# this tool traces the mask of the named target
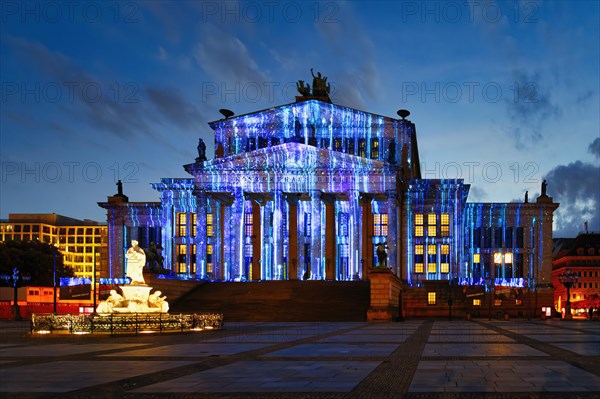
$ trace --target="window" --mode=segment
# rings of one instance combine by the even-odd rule
[[[427,248],[428,259],[427,270],[428,273],[436,273],[437,269],[436,259],[437,249],[435,245],[429,245]]]
[[[334,141],[334,150],[337,151],[342,151],[342,144],[343,142],[341,138],[335,138]]]
[[[473,303],[472,301],[473,306],[481,306],[481,299],[473,299]]]
[[[213,224],[213,214],[211,213],[207,213],[206,218],[207,228],[206,232],[208,237],[212,237],[214,235]]]
[[[346,139],[346,151],[349,155],[350,154],[354,155],[355,151],[355,144],[354,140],[355,139],[350,138]]]
[[[504,255],[504,262],[508,264],[512,264],[513,260],[513,256],[511,252],[509,252]]]
[[[182,237],[188,236],[187,235],[187,214],[185,213],[177,213],[176,219],[177,225],[177,236]]]
[[[192,213],[191,216],[191,223],[190,221],[191,226],[191,230],[192,232],[191,236],[194,237],[196,236],[197,232],[197,224],[196,226],[197,217],[196,213]]]
[[[416,245],[415,248],[415,254],[418,255],[423,255],[424,247],[423,245]]]
[[[428,262],[427,267],[427,272],[430,273],[436,273],[437,268],[436,267],[436,263],[434,262]]]
[[[450,231],[449,220],[450,222],[449,214],[443,213],[445,214],[441,214],[441,235],[445,237],[449,236],[450,235]]]
[[[433,237],[437,236],[437,214],[430,214],[432,213],[428,214],[427,222],[428,226],[427,230],[428,232],[428,236]]]
[[[358,156],[362,157],[366,157],[366,140],[364,139],[359,139],[358,142]]]
[[[449,273],[449,263],[441,263],[440,265],[440,269],[441,273]]]
[[[207,262],[206,267],[206,273],[212,273],[213,271],[213,246],[209,244],[206,248],[207,253],[206,262]]]
[[[415,236],[420,237],[424,236],[423,231],[423,214],[415,214]]]
[[[388,232],[388,214],[375,214],[373,215],[374,219],[374,231],[373,235],[376,236],[387,236]]]
[[[473,255],[473,263],[480,263],[480,254],[478,253],[474,254]]]
[[[431,305],[435,305],[436,303],[436,292],[428,292],[428,298],[427,296],[428,304]]]
[[[502,262],[502,253],[498,252],[497,252],[493,254],[494,263],[497,264],[501,264]]]
[[[424,251],[424,246],[422,245],[415,245],[415,273],[423,273],[424,271],[424,257],[423,259]]]
[[[304,215],[304,232],[305,237],[310,237],[311,235],[311,213],[305,212]]]
[[[422,263],[415,263],[415,273],[423,273],[424,271],[424,264]]]
[[[245,222],[244,220],[245,228],[245,236],[252,236],[253,234],[253,215],[250,213],[248,213],[244,215]]]
[[[371,139],[370,158],[373,159],[378,159],[379,157],[379,140],[376,138],[372,138],[374,139]]]
[[[186,259],[187,251],[187,245],[185,244],[177,244],[176,248],[177,252],[177,273],[187,273]]]

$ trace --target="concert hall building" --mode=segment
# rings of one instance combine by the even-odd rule
[[[119,193],[98,204],[107,210],[109,242],[109,275],[122,278],[125,270],[124,255],[133,238],[145,249],[152,245],[161,249],[164,269],[178,277],[225,281],[277,280],[366,280],[371,267],[388,267],[410,289],[431,282],[469,286],[522,288],[550,287],[552,266],[552,217],[557,206],[547,194],[544,182],[541,195],[532,202],[510,203],[475,203],[467,201],[470,186],[461,179],[422,179],[415,124],[406,119],[409,113],[401,110],[397,119],[333,104],[328,97],[305,96],[298,97],[296,102],[238,116],[225,112],[225,118],[209,123],[214,133],[215,157],[207,160],[203,141],[198,146],[198,159],[184,166],[188,178],[165,178],[151,185],[160,195],[159,202],[130,202],[119,187]]]

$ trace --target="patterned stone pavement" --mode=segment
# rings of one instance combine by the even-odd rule
[[[27,336],[28,323],[0,321],[0,396],[26,398],[104,398],[108,397],[151,398],[167,397],[182,398],[247,398],[481,398],[600,398],[600,321],[470,321],[412,320],[401,323],[226,323],[224,330],[193,333],[126,336]]]

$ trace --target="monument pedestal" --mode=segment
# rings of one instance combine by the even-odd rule
[[[374,268],[369,271],[368,275],[370,282],[370,306],[367,311],[367,320],[371,322],[390,322],[398,319],[401,311],[399,307],[399,299],[401,287],[401,280],[393,274],[391,270],[387,268]]]

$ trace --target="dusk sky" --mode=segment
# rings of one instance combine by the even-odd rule
[[[229,108],[238,115],[294,101],[296,80],[312,82],[310,67],[328,77],[334,103],[395,118],[397,109],[408,109],[416,126],[423,178],[464,178],[471,186],[469,202],[521,202],[527,189],[533,202],[544,178],[548,180],[548,194],[561,204],[554,221],[554,237],[576,236],[587,219],[590,230],[600,231],[600,10],[598,1],[443,2],[395,1],[306,2],[277,0],[268,2],[168,1],[82,2],[1,2],[0,72],[1,86],[0,156],[1,164],[0,219],[11,213],[54,213],[106,222],[106,214],[96,203],[117,192],[115,183],[120,177],[130,201],[158,201],[159,195],[149,185],[163,177],[189,177],[181,166],[194,161],[198,138],[203,138],[211,155],[213,136],[207,122],[220,119],[219,108]]]

